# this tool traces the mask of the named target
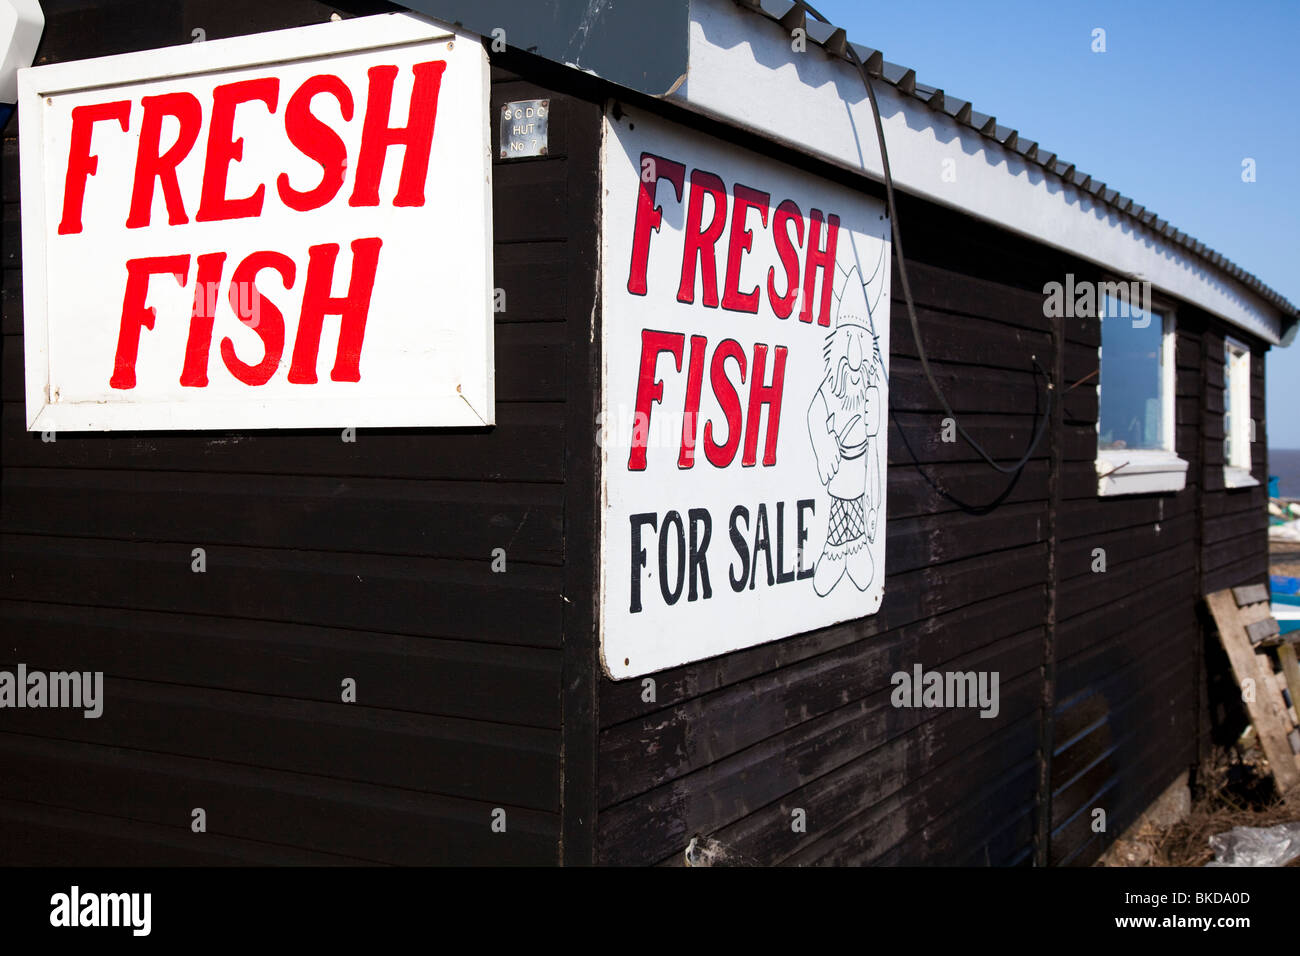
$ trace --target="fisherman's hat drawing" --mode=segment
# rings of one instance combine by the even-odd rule
[[[870,331],[874,331],[874,324],[871,317],[865,288],[859,271],[856,264],[848,273],[838,301],[835,328],[857,327]]]

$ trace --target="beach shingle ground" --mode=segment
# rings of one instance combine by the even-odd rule
[[[1270,574],[1292,577],[1300,577],[1300,543],[1270,541]]]

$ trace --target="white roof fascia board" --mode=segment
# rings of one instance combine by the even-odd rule
[[[1145,279],[1156,289],[1196,305],[1275,346],[1281,341],[1283,314],[1233,277],[1037,165],[882,80],[874,84],[896,186],[903,191],[963,212],[1094,263],[1123,277]],[[692,0],[687,80],[664,99],[880,181],[883,174],[869,99],[856,69],[810,42],[805,52],[794,52],[791,37],[776,23],[754,15],[731,0]]]

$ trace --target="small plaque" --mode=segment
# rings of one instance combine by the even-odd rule
[[[549,116],[549,99],[507,102],[503,107],[500,116],[500,158],[523,158],[548,154],[547,139]]]

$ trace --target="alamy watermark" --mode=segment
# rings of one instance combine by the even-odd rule
[[[134,936],[148,936],[151,931],[151,893],[83,893],[77,885],[72,885],[68,893],[56,893],[51,896],[50,924],[54,927],[130,927]]]
[[[14,671],[0,669],[0,708],[59,708],[82,709],[84,719],[98,719],[103,714],[103,672],[53,671],[28,670],[25,664],[18,664]]]
[[[890,700],[895,708],[980,708],[980,718],[996,718],[1000,710],[999,693],[999,672],[925,671],[918,662],[910,672],[904,671],[895,672],[890,679],[894,688]]]
[[[1146,328],[1151,324],[1152,314],[1151,283],[1145,280],[1092,282],[1088,280],[1076,281],[1073,273],[1066,273],[1065,282],[1049,281],[1043,287],[1043,316],[1050,318],[1130,318],[1134,328]]]

